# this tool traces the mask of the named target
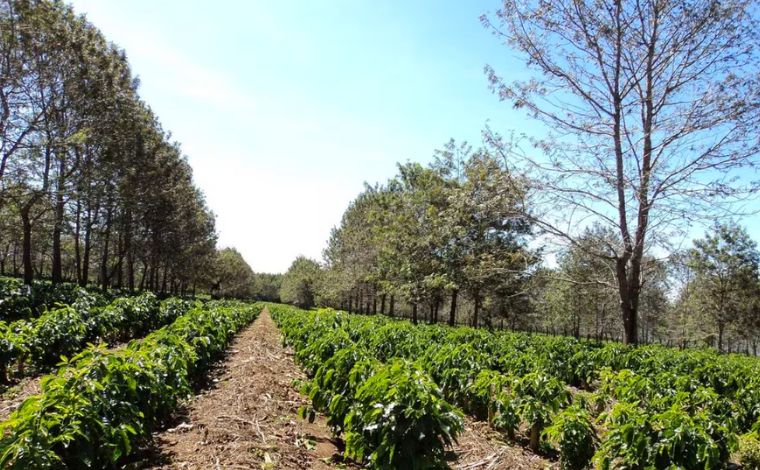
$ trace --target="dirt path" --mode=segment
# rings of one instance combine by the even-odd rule
[[[333,461],[339,459],[340,451],[332,440],[329,428],[321,416],[313,423],[300,419],[297,414],[298,408],[307,403],[307,399],[298,393],[292,381],[306,378],[293,360],[290,352],[281,346],[281,335],[265,309],[257,320],[236,338],[222,370],[215,380],[216,385],[194,398],[177,418],[172,428],[154,435],[159,464],[151,464],[151,468],[180,469],[279,469],[334,468]]]
[[[492,429],[484,422],[475,421],[465,416],[465,429],[452,449],[457,458],[449,464],[453,469],[464,470],[486,470],[507,469],[522,470],[559,469],[558,463],[547,460],[518,445],[511,444],[503,439],[503,435]]]
[[[290,351],[282,347],[279,332],[266,309],[254,323],[240,334],[233,343],[229,355],[214,379],[215,385],[193,398],[177,416],[169,429],[154,435],[154,448],[146,464],[136,466],[166,469],[303,469],[359,468],[348,462],[341,462],[339,444],[332,437],[324,418],[319,415],[313,424],[297,417],[298,408],[309,402],[293,385],[294,380],[304,380],[305,376],[294,362]],[[522,448],[503,441],[500,435],[485,424],[466,418],[465,430],[452,450],[457,457],[449,463],[453,469],[537,469],[556,468],[556,464],[543,459]]]
[[[25,399],[41,392],[40,383],[43,376],[40,375],[36,376],[23,378],[16,384],[4,391],[0,396],[0,421],[4,421],[10,417],[11,413],[17,409]]]

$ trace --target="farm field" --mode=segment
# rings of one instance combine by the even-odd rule
[[[281,306],[268,305],[252,326],[243,331],[230,347],[229,355],[214,375],[213,385],[188,402],[165,429],[154,437],[155,447],[148,462],[151,467],[170,469],[177,468],[206,468],[218,465],[222,468],[275,468],[290,469],[363,468],[360,461],[345,458],[343,454],[344,442],[332,433],[328,416],[317,411],[311,420],[303,418],[301,410],[310,407],[309,397],[299,392],[297,384],[305,382],[307,377],[294,361],[293,350],[283,347],[283,337],[270,316],[269,309],[276,312]],[[451,468],[497,468],[540,469],[553,467],[557,464],[508,443],[482,423],[465,418],[465,429],[449,453]]]
[[[219,301],[190,304],[184,301],[167,300],[154,311],[144,311],[152,322],[167,317],[171,319],[141,339],[133,340],[122,347],[107,349],[104,343],[89,346],[70,357],[59,356],[58,371],[41,379],[39,393],[26,398],[7,420],[0,423],[0,465],[4,468],[103,468],[116,465],[133,456],[154,427],[173,412],[179,402],[191,393],[194,385],[203,380],[205,372],[226,349],[235,332],[251,322],[260,313],[261,305]],[[128,334],[133,331],[127,328],[120,334]],[[31,330],[33,340],[38,330]],[[181,309],[175,308],[178,302],[182,305]]]
[[[5,419],[16,406],[28,396],[38,391],[42,375],[52,369],[64,357],[70,357],[84,349],[89,344],[102,344],[108,348],[115,348],[170,323],[188,311],[194,305],[190,300],[172,299],[161,301],[151,292],[135,296],[118,298],[113,291],[107,295],[115,300],[108,304],[104,295],[68,285],[51,289],[48,284],[38,284],[25,291],[6,289],[2,304],[6,307],[6,313],[13,318],[24,317],[10,322],[0,320],[0,386],[4,392],[0,395],[0,418]],[[14,284],[15,279],[0,279],[0,285],[6,286]]]
[[[344,454],[345,443],[331,425],[332,415],[317,413],[304,420],[303,411],[311,409],[311,399],[298,391],[309,380],[289,348],[284,348],[285,339],[268,313],[296,309],[279,305],[247,305],[237,302],[212,302],[206,305],[183,301],[186,307],[170,324],[142,338],[107,350],[105,343],[87,347],[59,365],[52,375],[27,377],[6,392],[0,429],[5,437],[0,443],[0,463],[3,468],[101,468],[124,465],[140,468],[281,468],[360,468],[365,465],[361,456]],[[548,468],[557,464],[505,441],[502,436],[482,422],[463,417],[458,442],[447,450],[447,465],[456,468]],[[170,298],[163,305],[179,302]]]
[[[330,426],[346,440],[346,454],[381,467],[401,467],[412,460],[421,467],[446,465],[446,450],[462,431],[463,412],[503,433],[508,439],[558,461],[563,468],[666,468],[724,468],[733,462],[741,435],[754,428],[758,417],[758,360],[699,351],[682,352],[655,346],[633,348],[616,343],[594,343],[559,337],[413,324],[380,316],[359,316],[327,310],[309,312],[286,306],[269,307],[311,380],[302,387],[313,403],[303,411],[307,417],[315,411],[327,413]]]
[[[760,3],[756,0],[573,0],[197,2],[174,0],[0,0],[0,470],[238,470],[315,469],[428,470],[760,470]]]

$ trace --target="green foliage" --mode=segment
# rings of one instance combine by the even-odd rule
[[[43,315],[35,322],[29,337],[30,343],[31,359],[35,364],[44,365],[53,365],[63,356],[68,356],[77,351],[82,347],[86,334],[85,324],[81,315],[71,307],[58,308]]]
[[[218,252],[215,260],[213,278],[213,287],[212,292],[219,297],[226,298],[249,299],[253,298],[254,294],[254,272],[239,252],[233,248],[225,248]]]
[[[362,382],[357,383],[357,379],[365,379],[364,374],[357,374],[361,370],[365,370],[370,362],[366,353],[358,348],[346,347],[338,351],[316,370],[312,381],[305,383],[302,389],[311,400],[312,405],[315,409],[329,413],[328,422],[336,433],[342,432],[345,418],[349,411],[356,390]]]
[[[671,468],[672,464],[684,468],[719,468],[729,461],[730,454],[736,445],[736,438],[725,425],[715,421],[705,412],[690,413],[676,404],[661,413],[648,411],[630,403],[619,403],[607,414],[604,425],[608,429],[601,446],[595,457],[598,466],[603,469],[616,468]]]
[[[279,293],[282,282],[283,274],[254,273],[253,281],[252,294],[255,299],[260,301],[275,302],[280,302],[280,295]]]
[[[580,470],[587,467],[595,454],[596,434],[589,414],[584,408],[577,406],[570,406],[553,417],[551,425],[543,431],[551,442],[555,443],[559,446],[562,468],[568,470]]]
[[[464,394],[466,402],[465,408],[476,417],[482,419],[487,418],[489,423],[495,428],[505,432],[512,438],[520,423],[520,416],[517,407],[518,401],[512,389],[515,380],[514,378],[493,370],[482,370],[478,374],[474,382],[469,385]]]
[[[747,469],[760,469],[760,439],[755,431],[740,436],[739,440],[737,456],[740,463]]]
[[[80,305],[101,306],[107,304],[106,297],[94,291],[90,291],[71,283],[52,283],[48,281],[34,281],[31,286],[25,285],[21,279],[14,278],[0,277],[0,320],[28,319],[42,315],[47,311],[61,305],[70,305],[75,306]]]
[[[139,296],[119,298],[105,307],[98,307],[99,300],[93,296],[82,295],[74,302],[72,307],[61,307],[46,312],[38,318],[30,320],[20,320],[8,325],[0,321],[0,367],[6,372],[11,364],[16,361],[27,362],[39,369],[47,369],[58,363],[62,356],[70,356],[79,351],[89,342],[104,341],[111,344],[142,336],[151,331],[170,323],[190,309],[193,304],[187,300],[169,299],[160,303],[153,293],[145,293]]]
[[[518,408],[520,413],[524,420],[531,425],[542,427],[549,422],[551,415],[567,404],[570,398],[569,393],[563,384],[557,379],[538,372],[534,372],[525,375],[514,383],[514,392],[519,399]]]
[[[31,288],[27,286],[19,279],[2,277],[0,280],[0,319],[9,319],[26,318],[33,315],[31,296]]]
[[[37,468],[109,468],[117,465],[122,458],[135,452],[137,443],[149,435],[156,423],[167,416],[177,406],[177,401],[191,393],[190,383],[206,370],[229,343],[234,332],[252,320],[260,312],[261,306],[238,304],[210,304],[204,308],[196,307],[168,326],[154,332],[141,341],[133,341],[125,348],[109,351],[101,347],[91,347],[63,363],[57,374],[46,377],[42,382],[42,393],[26,400],[0,427],[0,467],[14,469]]]
[[[442,392],[421,366],[402,359],[391,359],[386,365],[377,361],[366,340],[375,330],[367,328],[354,317],[328,310],[308,312],[279,305],[272,305],[268,308],[286,336],[286,341],[296,349],[296,358],[313,378],[301,388],[311,398],[313,408],[329,413],[329,421],[336,433],[344,433],[346,444],[346,455],[361,461],[366,461],[374,468],[430,468],[444,466],[444,450],[462,429],[460,413],[444,400]],[[305,409],[300,411],[304,417],[314,416],[312,411]]]
[[[397,359],[379,368],[356,392],[354,405],[345,420],[346,454],[361,461],[367,458],[374,468],[401,468],[420,469],[445,467],[444,448],[451,445],[455,436],[463,430],[460,413],[443,400],[441,392],[428,375],[412,363]]]
[[[451,344],[446,344],[438,348],[429,349],[429,355],[422,359],[426,369],[439,386],[443,389],[448,399],[456,403],[465,402],[465,395],[470,385],[475,379],[479,372],[484,369],[490,369],[491,357],[487,354],[478,350],[475,345],[466,343],[461,345]]]
[[[9,325],[0,321],[0,381],[7,381],[8,366],[14,362],[26,356],[29,352],[29,340],[31,327],[27,322],[19,321]]]
[[[283,306],[269,308],[308,374],[315,374],[309,390],[319,410],[336,413],[332,422],[338,431],[345,431],[345,415],[351,411],[358,385],[349,378],[358,364],[365,364],[363,379],[377,374],[377,359],[390,364],[398,360],[412,361],[440,387],[447,401],[512,436],[520,429],[529,429],[531,447],[538,452],[552,442],[564,457],[564,465],[587,464],[591,455],[602,468],[665,468],[668,461],[686,468],[713,468],[725,465],[736,446],[737,435],[748,430],[757,421],[759,361],[750,357],[720,355],[713,351],[677,350],[656,346],[636,347],[502,331],[490,332],[474,328],[416,324],[382,317],[353,315],[327,310],[306,312]],[[566,384],[585,381],[590,390],[572,391]],[[572,370],[577,364],[584,364],[582,373]],[[362,352],[348,354],[344,350]]]
[[[279,294],[282,302],[289,303],[304,308],[310,308],[315,306],[315,299],[321,275],[321,268],[317,262],[300,255],[292,264],[283,277]]]
[[[718,330],[717,349],[722,351],[725,330],[728,325],[742,326],[751,331],[756,327],[756,305],[751,299],[758,297],[758,272],[760,268],[760,254],[755,243],[745,229],[737,225],[725,225],[715,224],[711,232],[703,239],[695,240],[695,246],[689,253],[688,265],[696,273],[692,288],[702,310],[711,316]]]

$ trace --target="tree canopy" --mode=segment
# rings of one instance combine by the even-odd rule
[[[55,282],[74,281],[82,285],[96,283],[103,287],[183,292],[209,288],[209,275],[216,261],[215,218],[193,180],[192,170],[181,150],[146,103],[138,96],[138,81],[131,70],[125,53],[110,42],[84,16],[76,15],[71,7],[58,0],[1,0],[0,5],[0,228],[0,274],[21,275],[28,284],[36,277],[47,277]]]
[[[759,57],[756,50],[760,32],[752,1],[685,0],[643,1],[506,0],[495,15],[483,15],[482,22],[524,60],[531,78],[514,80],[487,66],[486,72],[497,95],[545,125],[546,136],[532,136],[533,149],[520,151],[511,142],[490,131],[487,136],[495,148],[514,159],[527,176],[531,212],[525,215],[549,235],[568,245],[576,244],[591,219],[614,230],[619,238],[611,253],[591,249],[588,253],[613,260],[626,343],[637,343],[643,260],[653,247],[663,247],[692,223],[740,213],[736,203],[759,188],[749,175],[756,168],[760,139],[756,130],[760,122]]]

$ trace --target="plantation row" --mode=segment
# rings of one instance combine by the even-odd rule
[[[304,385],[304,392],[311,398],[314,409],[328,413],[328,422],[336,433],[344,435],[346,456],[359,461],[366,461],[376,468],[426,468],[440,466],[444,461],[444,450],[463,429],[461,413],[444,400],[439,388],[427,373],[413,363],[402,359],[392,359],[384,363],[374,357],[371,351],[356,342],[341,325],[348,316],[325,311],[312,313],[281,305],[267,305],[270,313],[285,335],[286,342],[294,347],[297,359],[313,380]],[[313,420],[314,410],[303,410],[305,416]]]
[[[98,299],[83,290],[71,306],[62,306],[46,312],[38,318],[7,323],[0,321],[0,380],[7,380],[9,368],[16,362],[20,374],[24,374],[26,365],[31,365],[37,370],[44,370],[56,364],[62,356],[68,356],[79,351],[88,343],[103,341],[111,345],[141,336],[173,321],[191,307],[191,302],[177,299],[171,299],[160,302],[153,293],[146,293],[136,297],[120,298],[105,306],[98,306]]]
[[[525,432],[534,451],[558,450],[564,468],[583,468],[593,463],[600,468],[722,468],[736,455],[745,465],[756,466],[760,409],[760,364],[749,357],[720,355],[706,351],[678,351],[657,346],[629,347],[616,343],[596,343],[568,338],[431,325],[418,325],[379,316],[368,317],[331,311],[307,312],[284,306],[270,306],[270,310],[312,380],[304,387],[315,409],[328,413],[335,431],[345,435],[347,455],[382,467],[416,458],[420,464],[441,464],[444,446],[462,429],[455,406],[511,436]]]
[[[0,320],[9,321],[36,317],[59,304],[66,305],[71,305],[83,299],[92,305],[102,306],[107,304],[119,295],[118,291],[112,290],[105,294],[97,289],[86,289],[72,283],[52,283],[48,281],[37,280],[30,286],[24,284],[22,280],[17,278],[0,277]]]
[[[56,374],[43,378],[41,394],[27,399],[8,420],[0,424],[0,467],[14,469],[43,468],[110,468],[124,462],[125,458],[134,453],[137,445],[149,437],[152,429],[175,409],[179,400],[191,394],[191,384],[199,379],[230,342],[235,332],[253,320],[261,310],[261,305],[236,302],[211,302],[204,305],[196,304],[172,323],[123,348],[108,351],[101,346],[90,347],[63,363]]]

